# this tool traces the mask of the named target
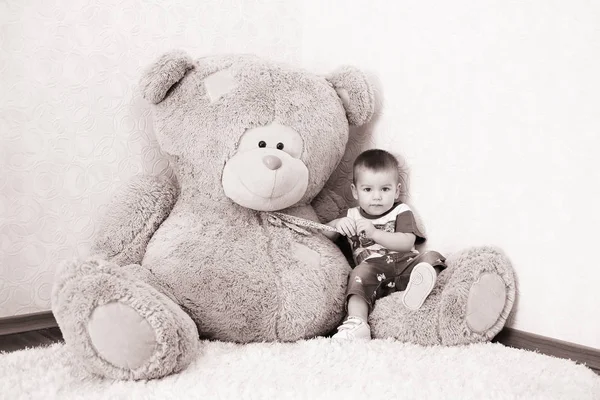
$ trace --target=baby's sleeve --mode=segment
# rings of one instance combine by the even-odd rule
[[[407,210],[402,212],[397,215],[396,220],[395,231],[405,233],[413,233],[416,237],[415,244],[419,244],[423,243],[426,239],[425,233],[420,230],[418,225],[416,222],[414,214],[411,210]]]
[[[341,212],[339,218],[349,217],[355,220],[360,216],[356,207],[352,207],[354,208],[348,208],[348,209]]]

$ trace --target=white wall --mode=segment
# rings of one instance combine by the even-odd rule
[[[30,0],[0,2],[0,317],[35,312],[50,309],[50,292],[56,263],[76,255],[85,256],[96,227],[95,218],[119,183],[137,173],[165,173],[166,164],[156,149],[147,106],[135,90],[143,68],[165,51],[180,47],[197,56],[218,52],[249,52],[292,63],[300,62],[301,33],[300,10],[291,2],[268,0],[181,0],[174,2],[131,0],[95,0],[89,1]]]
[[[168,173],[154,146],[147,109],[134,90],[142,68],[163,51],[178,47],[197,55],[218,52],[252,52],[326,73],[342,63],[355,64],[378,76],[385,100],[383,114],[375,126],[374,143],[403,155],[411,170],[411,200],[426,221],[431,247],[449,253],[471,245],[494,244],[502,247],[513,261],[521,288],[512,327],[593,347],[600,347],[600,302],[594,294],[600,280],[600,269],[593,258],[599,214],[594,209],[600,198],[597,150],[600,144],[599,86],[600,54],[600,5],[592,2],[458,0],[453,2],[400,1],[232,0],[157,2],[135,0],[74,2],[68,1],[0,2],[0,317],[49,309],[49,292],[55,265],[61,259],[86,253],[95,228],[94,218],[119,182],[138,172]]]
[[[600,266],[595,258],[600,226],[600,112],[600,3],[587,1],[551,2],[540,0],[498,2],[490,0],[372,2],[332,0],[324,2],[313,0],[306,3],[303,36],[303,65],[318,71],[326,71],[343,61],[354,64],[379,75],[385,103],[382,116],[375,127],[375,144],[401,153],[411,169],[411,199],[425,220],[430,239],[428,246],[449,253],[472,245],[493,244],[503,248],[514,264],[519,282],[519,297],[512,327],[600,349]]]

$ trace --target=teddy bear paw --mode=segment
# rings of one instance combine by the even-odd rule
[[[197,328],[191,319],[177,304],[153,287],[129,274],[115,264],[96,259],[89,259],[81,263],[72,262],[64,265],[59,271],[53,294],[53,311],[67,344],[75,355],[92,373],[118,379],[148,379],[161,377],[183,369],[195,356],[198,343]]]
[[[513,305],[515,294],[515,280],[511,262],[500,249],[489,246],[480,246],[463,250],[448,257],[448,263],[452,268],[440,306],[440,334],[443,344],[450,345],[489,341],[502,329],[508,317]]]

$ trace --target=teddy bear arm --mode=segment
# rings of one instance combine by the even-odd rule
[[[99,222],[99,229],[92,245],[92,254],[101,256],[107,260],[122,266],[129,264],[140,264],[145,252],[147,244],[160,225],[170,213],[177,198],[177,187],[169,178],[142,175],[134,177],[117,191],[108,205],[107,210]]]

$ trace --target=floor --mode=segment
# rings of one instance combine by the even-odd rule
[[[0,336],[0,352],[10,352],[32,347],[47,345],[58,342],[63,342],[62,334],[59,328],[55,327],[56,328],[51,328],[14,334]],[[498,335],[493,341],[497,341],[507,346],[511,347],[509,343],[504,343],[509,341],[507,338],[505,341],[503,335]],[[589,367],[597,374],[600,375],[600,370],[593,367]],[[520,348],[518,345],[516,348]]]
[[[58,327],[51,328],[27,332],[7,335],[0,336],[0,351],[9,352],[24,349],[29,347],[33,347],[47,345],[58,342],[63,341],[62,333]]]

